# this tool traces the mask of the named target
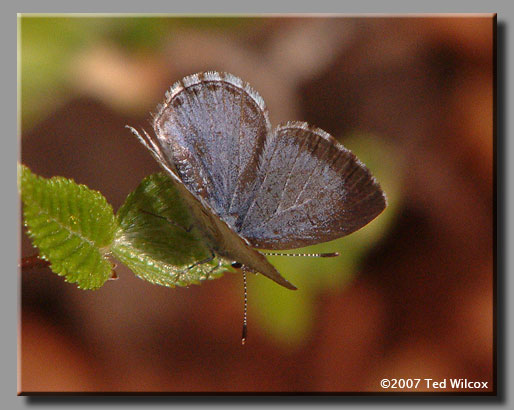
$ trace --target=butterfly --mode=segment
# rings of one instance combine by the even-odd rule
[[[246,271],[262,274],[288,289],[297,289],[280,274],[259,249],[282,250],[302,247],[336,239],[352,233],[369,223],[385,209],[387,203],[385,194],[364,164],[326,132],[304,122],[290,121],[272,128],[264,101],[250,85],[232,74],[217,72],[204,72],[188,76],[175,83],[166,94],[166,99],[153,117],[154,135],[140,134],[133,128],[128,127],[148,149],[173,181],[181,196],[191,211],[195,224],[214,254],[233,260]]]

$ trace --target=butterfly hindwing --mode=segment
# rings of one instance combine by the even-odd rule
[[[378,184],[367,169],[355,156],[324,131],[300,122],[290,122],[277,127],[274,137],[264,153],[257,193],[247,211],[246,215],[238,221],[237,229],[254,247],[269,249],[288,249],[306,246],[339,238],[355,231],[374,219],[386,206],[385,197]]]

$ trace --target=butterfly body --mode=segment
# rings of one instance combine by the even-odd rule
[[[199,201],[181,184],[177,183],[176,186],[192,214],[195,221],[195,226],[201,233],[212,251],[219,255],[228,259],[236,261],[243,265],[244,269],[257,273],[261,273],[285,287],[293,290],[297,288],[281,276],[274,266],[270,264],[263,254],[251,248],[248,242],[234,232],[232,228],[220,218],[217,218],[214,213],[208,211],[208,205]]]
[[[257,249],[292,249],[332,240],[355,231],[375,218],[386,206],[385,196],[376,181],[360,161],[326,132],[302,122],[287,122],[272,130],[264,100],[248,84],[228,73],[207,72],[186,77],[172,87],[153,121],[155,138],[145,133],[146,139],[133,131],[171,177],[191,210],[197,226],[214,252],[242,264],[247,270],[259,272],[289,289],[295,289],[267,260]]]

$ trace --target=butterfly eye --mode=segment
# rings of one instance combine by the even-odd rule
[[[238,262],[232,262],[231,266],[234,268],[239,269],[242,267],[242,264]]]

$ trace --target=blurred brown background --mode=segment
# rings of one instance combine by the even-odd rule
[[[379,392],[381,378],[462,378],[493,383],[493,16],[432,18],[67,18],[21,17],[21,161],[42,176],[63,175],[101,191],[116,210],[144,176],[159,170],[155,161],[124,127],[126,123],[149,130],[149,116],[172,83],[186,75],[205,70],[229,71],[249,82],[265,98],[273,125],[285,120],[303,120],[323,128],[355,152],[377,176],[389,198],[389,208],[364,230],[339,241],[315,248],[342,252],[340,260],[273,260],[281,272],[301,289],[295,292],[284,290],[265,278],[249,277],[249,342],[241,347],[242,293],[241,277],[230,274],[200,286],[171,289],[145,283],[119,264],[117,281],[108,282],[99,291],[82,291],[45,269],[26,270],[21,274],[20,391],[157,392]],[[22,234],[22,256],[35,254],[26,234]]]

